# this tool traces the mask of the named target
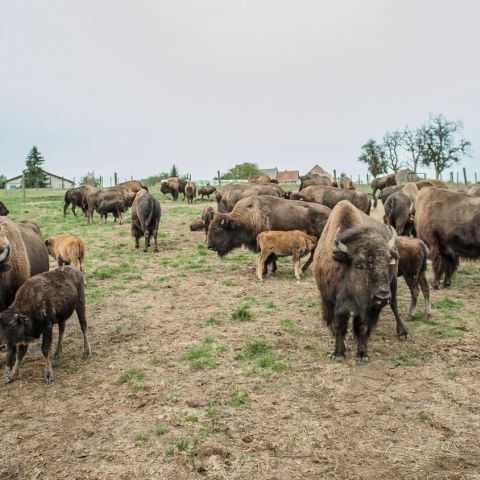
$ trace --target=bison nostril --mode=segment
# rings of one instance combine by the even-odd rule
[[[386,304],[390,300],[390,296],[391,296],[389,291],[378,291],[380,292],[376,292],[373,296],[375,303],[382,304]]]

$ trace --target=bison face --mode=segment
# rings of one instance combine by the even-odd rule
[[[241,243],[238,237],[237,226],[234,221],[225,214],[217,214],[211,222],[208,230],[207,239],[207,245],[209,249],[217,252],[221,258],[235,248],[240,247]]]
[[[333,260],[343,265],[344,269],[344,279],[356,302],[358,310],[362,312],[366,310],[380,310],[390,301],[390,288],[393,278],[397,275],[399,255],[395,245],[396,241],[396,234],[393,228],[390,236],[387,229],[383,230],[363,227],[355,227],[341,232],[337,231],[334,241],[335,248],[333,252]]]
[[[9,210],[8,209],[3,202],[0,202],[0,216],[7,216],[9,214]]]

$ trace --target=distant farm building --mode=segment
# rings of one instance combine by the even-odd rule
[[[278,172],[278,168],[274,167],[276,168],[259,169],[262,174],[263,175],[267,175],[271,178],[269,179],[277,179]]]
[[[46,188],[57,189],[69,189],[74,187],[75,185],[74,181],[65,178],[42,170],[45,177]],[[22,175],[17,176],[6,180],[5,185],[5,189],[17,189],[22,188]]]
[[[284,171],[279,171],[276,178],[278,180],[279,184],[292,183],[297,183],[299,180],[299,172],[298,170],[290,171],[286,170]]]
[[[308,174],[327,175],[331,177],[332,176],[321,167],[317,164],[313,167],[306,173]]]

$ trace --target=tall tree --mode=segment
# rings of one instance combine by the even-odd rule
[[[170,171],[169,176],[172,177],[177,177],[179,176],[179,172],[175,164],[173,164]]]
[[[46,177],[41,167],[45,161],[43,156],[35,145],[32,149],[26,159],[26,168],[23,172],[25,179],[25,185],[27,188],[38,187],[42,188],[46,186]]]
[[[413,131],[406,126],[402,134],[403,140],[403,146],[404,150],[409,154],[410,160],[407,164],[410,169],[417,173],[418,165],[421,159],[421,154],[423,147],[423,136],[420,128]]]
[[[383,150],[385,153],[385,159],[387,167],[391,169],[395,174],[402,167],[403,163],[400,158],[400,150],[403,144],[403,140],[402,133],[398,131],[393,131],[391,132],[386,132],[383,138]]]
[[[385,152],[383,149],[382,145],[380,145],[373,139],[369,139],[366,144],[361,147],[362,151],[358,159],[360,161],[368,165],[368,171],[375,177],[387,172],[387,166],[385,156]]]
[[[222,179],[247,179],[253,176],[261,176],[262,172],[259,169],[257,164],[247,162],[243,162],[245,163],[237,164],[231,168],[227,173],[222,176]]]
[[[442,172],[447,168],[458,162],[465,156],[470,154],[470,150],[471,142],[462,136],[463,124],[461,121],[449,121],[442,115],[431,116],[427,124],[420,128],[420,134],[422,137],[421,162],[424,166],[433,166],[437,180],[440,177]]]

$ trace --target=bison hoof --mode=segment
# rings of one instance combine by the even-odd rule
[[[407,331],[404,332],[399,334],[399,339],[402,341],[407,341],[409,339],[409,335]]]
[[[84,357],[86,359],[88,359],[92,358],[92,353],[90,352],[85,352]]]
[[[330,361],[334,363],[336,363],[344,361],[345,357],[343,354],[336,354],[335,352],[330,355]]]
[[[44,382],[47,385],[53,384],[53,377],[45,377]]]
[[[366,355],[362,355],[357,357],[357,362],[359,365],[363,365],[368,364],[369,360],[369,357]]]
[[[60,359],[60,355],[59,353],[55,353],[53,356],[54,361],[55,360],[59,360]]]
[[[5,384],[9,384],[13,382],[13,378],[7,377],[4,381]]]
[[[11,368],[7,366],[6,365],[4,370],[6,375],[10,374],[11,372]]]

